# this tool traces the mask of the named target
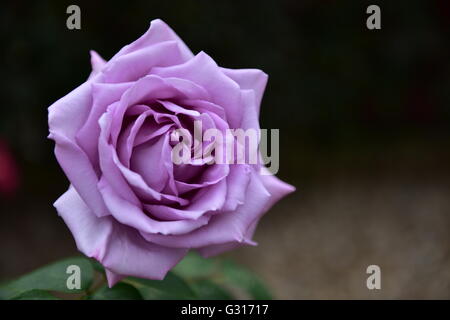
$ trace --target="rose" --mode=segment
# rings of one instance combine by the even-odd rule
[[[4,140],[0,139],[0,196],[6,197],[10,197],[15,194],[19,187],[19,171],[15,160],[7,144]]]
[[[73,233],[78,249],[88,256],[96,259],[105,266],[110,287],[126,275],[159,280],[186,255],[189,249],[195,249],[205,256],[211,256],[244,244],[255,244],[251,239],[260,217],[280,198],[293,191],[292,187],[273,176],[259,174],[260,164],[174,164],[171,160],[172,142],[169,137],[175,129],[190,128],[193,121],[201,121],[205,127],[259,129],[259,107],[267,79],[261,70],[247,69],[236,70],[221,68],[206,54],[202,52],[195,56],[169,27],[160,20],[153,20],[149,29],[141,38],[123,48],[106,63],[96,52],[91,52],[92,73],[87,81],[49,107],[49,137],[55,141],[55,156],[71,183],[69,189],[54,204],[58,212]]]

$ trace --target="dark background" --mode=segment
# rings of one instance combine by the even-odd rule
[[[256,235],[259,247],[240,249],[228,255],[247,265],[264,278],[279,298],[450,298],[450,36],[450,1],[393,1],[150,1],[142,1],[13,1],[0,3],[1,76],[0,157],[15,161],[0,160],[0,174],[6,175],[0,202],[0,280],[19,275],[50,261],[76,253],[74,240],[51,204],[67,189],[68,182],[53,156],[53,143],[47,139],[47,107],[86,80],[90,71],[89,50],[94,49],[107,59],[144,33],[152,19],[161,18],[173,28],[194,52],[205,51],[223,66],[233,68],[260,68],[270,75],[263,103],[261,119],[262,128],[280,128],[281,151],[279,177],[297,187],[297,191],[274,207],[262,221]],[[382,268],[382,291],[368,291],[365,285],[366,266],[376,264]],[[366,29],[366,8],[370,3],[381,6],[382,30]],[[71,3],[81,6],[81,30],[68,30],[66,9]]]

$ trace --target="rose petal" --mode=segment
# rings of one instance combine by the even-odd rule
[[[162,77],[176,77],[193,81],[206,89],[210,94],[214,103],[222,106],[225,111],[230,127],[236,128],[239,127],[241,120],[241,94],[238,84],[222,73],[213,59],[203,52],[201,52],[192,59],[183,64],[167,67],[156,67],[152,69],[152,74],[158,75]]]
[[[108,106],[114,102],[118,101],[125,91],[132,86],[132,83],[109,84],[99,83],[92,83],[92,95],[93,99],[92,106],[87,119],[76,135],[76,140],[89,157],[90,160],[93,165],[98,165],[98,138],[100,134],[100,128],[98,121],[102,114],[106,112]]]
[[[209,217],[205,216],[195,220],[163,221],[158,221],[151,218],[147,215],[138,207],[122,198],[110,187],[105,179],[101,179],[98,186],[105,200],[107,206],[114,218],[122,224],[131,227],[135,229],[134,232],[138,233],[139,231],[145,234],[177,235],[186,233],[196,229],[208,223]]]
[[[117,283],[127,276],[125,276],[115,273],[108,269],[105,269],[106,277],[108,282],[108,286],[111,288]]]
[[[256,131],[258,138],[260,134],[259,117],[256,106],[255,95],[252,90],[242,90],[242,103],[243,105],[241,126],[240,126],[243,130],[252,129]],[[258,141],[259,143],[259,138]]]
[[[145,241],[139,233],[128,227],[119,224],[111,217],[98,218],[89,209],[74,188],[70,189],[55,202],[55,206],[58,212],[70,229],[75,239],[78,249],[88,256],[96,259],[113,274],[139,277],[159,280],[164,278],[165,274],[179,262],[188,251],[184,249],[172,249],[159,246]],[[115,282],[112,278],[110,283]]]
[[[111,121],[113,110],[109,110],[104,114],[103,114],[99,121],[101,132],[98,142],[100,167],[102,172],[102,179],[106,179],[108,182],[121,197],[131,202],[137,206],[141,206],[140,200],[136,196],[121,173],[114,159],[117,155],[115,148],[109,142],[109,135],[112,122]]]
[[[102,116],[99,122],[101,129],[101,136],[99,140],[99,147],[100,165],[102,169],[103,176],[101,177],[106,179],[111,187],[117,192],[120,197],[126,199],[139,208],[142,206],[141,200],[137,197],[136,188],[138,188],[148,196],[159,201],[163,199],[179,203],[183,205],[190,202],[177,197],[163,194],[151,188],[145,183],[140,175],[136,173],[134,174],[130,171],[121,163],[113,146],[106,141],[111,123],[111,110]]]
[[[55,208],[57,209],[58,213],[64,220],[74,237],[79,250],[89,257],[93,257],[99,260],[104,256],[107,243],[113,231],[112,219],[109,217],[96,217],[86,204],[72,185],[54,204]]]
[[[75,136],[78,131],[85,121],[89,113],[92,101],[91,94],[91,82],[88,81],[83,84],[64,97],[54,103],[49,109],[49,129],[50,133],[49,137],[55,141],[55,154],[57,159],[65,173],[80,195],[98,217],[108,215],[107,211],[101,196],[95,186],[98,182],[98,178],[94,169],[85,152],[77,145]]]
[[[182,63],[186,61],[182,56],[182,54],[176,41],[168,41],[166,42],[162,42],[149,47],[146,47],[118,57],[109,63],[103,68],[102,72],[104,75],[104,81],[108,83],[118,83],[122,82],[135,81],[148,74],[153,67],[157,67],[175,65]]]
[[[176,115],[181,114],[187,115],[189,116],[196,117],[200,116],[200,113],[198,111],[192,110],[187,109],[174,103],[170,101],[158,100],[158,102],[162,105],[168,110],[176,114]]]
[[[196,189],[202,188],[213,185],[219,182],[228,176],[230,169],[225,165],[213,165],[206,168],[201,168],[203,172],[201,174],[197,174],[198,180],[194,183],[189,183],[177,180],[176,179],[175,183],[180,194]],[[179,171],[182,172],[189,171],[194,172],[198,172],[193,169],[193,166],[186,165]],[[178,171],[175,171],[175,175],[177,175]],[[180,166],[174,166],[178,168]],[[178,175],[177,178],[181,178]],[[186,176],[182,177],[186,179]]]
[[[262,71],[257,69],[235,69],[221,68],[224,74],[232,79],[239,84],[240,88],[244,90],[247,89],[253,90],[255,93],[256,104],[256,108],[258,116],[259,116],[260,105],[268,79],[268,75]]]
[[[240,206],[234,212],[223,212],[212,217],[207,226],[179,236],[169,236],[151,235],[144,237],[149,241],[170,247],[181,248],[198,248],[207,246],[232,242],[241,242],[245,241],[245,234],[252,223],[266,212],[270,207],[274,203],[280,198],[276,195],[272,195],[267,191],[258,174],[252,171],[252,175],[247,192],[248,196],[244,204]]]
[[[172,40],[177,42],[183,57],[186,60],[191,59],[193,56],[192,52],[189,49],[185,44],[177,35],[166,23],[159,19],[151,20],[150,26],[146,33],[132,43],[122,48],[111,60],[115,59],[125,54],[147,47],[163,42]]]
[[[207,246],[206,247],[198,248],[197,250],[203,257],[207,258],[218,255],[224,252],[236,249],[242,246],[247,245],[255,246],[258,244],[252,240],[253,235],[259,221],[255,221],[249,228],[246,232],[244,238],[243,242],[231,242],[223,244]]]
[[[115,163],[137,196],[145,203],[157,203],[167,205],[180,204],[178,205],[184,206],[190,203],[190,201],[173,195],[158,192],[148,186],[141,176],[137,173],[130,170],[122,165],[118,160],[114,159]]]
[[[230,172],[227,178],[227,184],[232,187],[228,189],[226,200],[223,209],[225,211],[234,211],[237,207],[245,202],[246,197],[248,197],[247,190],[250,180],[252,170],[249,165],[243,164],[237,164],[233,165],[230,165]]]
[[[149,187],[159,192],[163,190],[168,182],[169,176],[166,164],[171,161],[170,154],[168,158],[165,151],[164,153],[164,145],[168,145],[169,135],[163,135],[158,138],[135,147],[131,157],[130,166],[131,170],[140,174]]]
[[[130,161],[133,149],[137,146],[149,141],[162,135],[168,131],[175,124],[171,123],[164,125],[159,123],[162,117],[151,109],[149,109],[139,115],[135,121],[130,123],[125,129],[124,128],[119,136],[117,147],[117,151],[120,160],[126,167],[130,167]],[[177,119],[176,123],[180,126],[182,126]],[[145,132],[141,133],[142,129],[144,126]],[[147,121],[146,121],[149,116],[153,117]],[[136,138],[139,133],[140,135],[136,142]]]
[[[92,50],[90,52],[91,60],[90,58],[91,63],[92,71],[89,77],[89,79],[91,78],[100,72],[104,66],[105,66],[106,62],[96,51]]]
[[[248,195],[245,203],[232,212],[223,212],[213,216],[207,226],[193,231],[187,234],[176,236],[169,236],[151,235],[144,237],[150,241],[162,245],[170,247],[187,248],[198,248],[208,246],[233,242],[247,242],[246,234],[249,227],[265,213],[276,202],[284,196],[293,191],[293,187],[285,183],[273,176],[261,176],[253,170],[250,182],[247,191]]]
[[[190,98],[177,87],[173,86],[171,82],[155,75],[150,75],[142,78],[135,82],[132,87],[127,90],[122,96],[116,107],[114,107],[114,113],[112,118],[111,135],[113,144],[116,143],[122,127],[123,118],[128,108],[137,104],[145,102],[169,99]]]
[[[220,106],[209,101],[197,99],[184,99],[180,101],[180,105],[189,106],[193,109],[203,113],[204,112],[206,112],[210,114],[214,114],[218,115],[221,119],[226,120],[226,116],[223,108]]]

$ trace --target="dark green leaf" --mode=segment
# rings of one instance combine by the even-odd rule
[[[188,278],[195,278],[199,277],[204,278],[210,276],[217,271],[217,262],[211,259],[207,259],[202,257],[196,253],[191,252],[172,270],[176,273],[187,279]]]
[[[191,288],[192,287],[196,293],[199,299],[208,300],[228,300],[233,299],[233,296],[226,290],[222,287],[210,280],[206,279],[202,279],[196,281],[191,284]]]
[[[62,260],[43,267],[21,277],[8,283],[4,286],[0,288],[0,298],[5,299],[10,299],[18,296],[27,291],[36,290],[44,290],[71,293],[78,293],[86,291],[91,285],[93,277],[93,268],[88,259],[81,257],[74,257]],[[80,289],[69,289],[67,285],[68,280],[72,273],[67,273],[67,268],[72,265],[78,266],[80,269]]]
[[[248,270],[238,265],[231,261],[223,261],[223,272],[226,282],[243,290],[253,299],[265,300],[272,299],[272,296],[268,290],[259,278],[259,277],[254,274]]]
[[[30,290],[32,291],[27,291],[15,297],[14,300],[61,300],[47,291],[41,290]]]
[[[94,259],[89,259],[89,260],[93,267],[95,271],[102,273],[106,272],[105,271],[103,265],[96,260]]]
[[[164,280],[151,280],[132,277],[127,278],[121,281],[133,285],[137,289],[145,299],[195,299],[196,297],[194,292],[189,286],[183,279],[172,272],[169,272],[166,276]]]
[[[112,288],[110,288],[106,285],[102,287],[91,296],[90,299],[97,300],[141,300],[143,299],[140,293],[136,288],[129,284],[119,282]]]

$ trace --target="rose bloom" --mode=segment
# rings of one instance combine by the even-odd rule
[[[126,275],[159,280],[193,248],[206,258],[245,244],[256,245],[251,239],[260,218],[279,199],[295,189],[272,175],[260,175],[261,164],[215,164],[199,163],[174,165],[171,156],[172,147],[171,132],[181,128],[192,130],[192,122],[201,120],[204,128],[238,128],[259,130],[259,107],[268,76],[258,69],[227,69],[219,67],[204,51],[194,56],[178,36],[162,20],[154,20],[145,34],[134,42],[124,47],[106,63],[96,52],[91,52],[92,73],[87,81],[49,107],[49,137],[55,141],[55,156],[72,185],[54,204],[75,238],[78,249],[88,256],[96,259],[105,267],[110,287]]]

